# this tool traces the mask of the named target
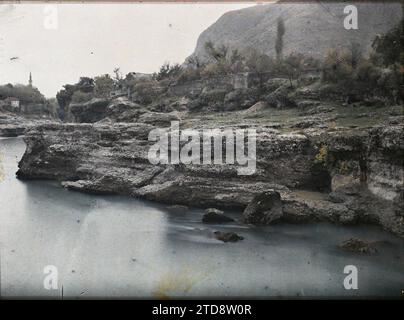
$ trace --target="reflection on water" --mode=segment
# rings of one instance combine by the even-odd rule
[[[200,223],[202,210],[194,210],[184,213],[169,210],[165,206],[118,196],[97,196],[68,191],[62,188],[55,182],[33,181],[20,181],[15,178],[17,163],[26,147],[20,138],[0,139],[0,150],[4,175],[0,188],[1,296],[40,296],[61,297],[61,286],[66,297],[118,296],[130,296],[168,298],[174,296],[337,296],[400,295],[404,285],[404,242],[374,227],[340,227],[328,224],[294,225],[285,224],[261,228],[253,228],[237,223],[213,226]],[[368,240],[385,241],[376,257],[341,252],[336,245],[349,237],[358,237]],[[356,265],[359,270],[359,290],[347,291],[343,288],[344,265]],[[45,290],[43,284],[44,277],[43,268],[48,265],[55,265],[58,269],[59,290]],[[236,243],[222,243],[211,236],[214,230],[233,231],[245,237],[243,241]],[[236,218],[240,215],[234,211],[228,213]]]

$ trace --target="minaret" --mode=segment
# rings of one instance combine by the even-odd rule
[[[32,75],[30,71],[29,78],[29,87],[32,87]]]

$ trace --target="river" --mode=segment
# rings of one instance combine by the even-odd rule
[[[21,181],[15,178],[18,162],[25,150],[23,138],[2,138],[0,142],[0,225],[1,297],[40,297],[69,298],[110,297],[151,297],[162,298],[191,296],[206,297],[305,297],[322,296],[333,297],[400,296],[404,287],[404,241],[376,227],[367,225],[344,227],[323,223],[298,225],[282,224],[265,227],[252,227],[237,223],[222,225],[206,225],[201,223],[202,210],[192,209],[182,213],[159,204],[118,196],[96,196],[65,190],[57,182],[41,181]],[[340,251],[338,243],[352,237],[383,242],[377,255],[366,255]],[[355,265],[358,270],[358,290],[346,290],[342,284],[346,276],[343,272],[346,265]],[[246,238],[236,243],[223,243],[212,237],[212,231],[234,231]],[[45,266],[55,266],[51,274],[58,289],[45,289],[44,282],[49,280],[44,272]],[[236,212],[225,212],[236,218],[241,215]]]

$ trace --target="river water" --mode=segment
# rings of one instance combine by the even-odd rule
[[[22,138],[2,138],[0,142],[0,221],[1,297],[52,297],[56,298],[121,297],[149,297],[166,298],[180,296],[225,297],[301,297],[324,296],[330,297],[401,296],[404,289],[404,241],[374,226],[342,227],[324,223],[302,225],[282,224],[266,227],[251,227],[236,223],[224,225],[205,225],[201,223],[202,210],[192,209],[184,213],[173,210],[165,206],[120,196],[94,196],[66,190],[56,182],[36,181],[19,181],[15,177],[18,162],[26,148]],[[337,245],[351,236],[382,243],[378,253],[370,256],[340,251]],[[346,265],[355,265],[358,270],[358,290],[345,290],[343,283],[346,276],[343,272]],[[212,232],[218,230],[236,232],[246,238],[236,243],[223,243],[213,237]],[[45,289],[44,282],[49,283],[51,276],[57,289]],[[44,274],[45,266],[55,266],[50,270],[51,274]],[[240,214],[236,212],[226,213],[237,218]]]

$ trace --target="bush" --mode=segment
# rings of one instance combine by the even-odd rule
[[[149,104],[153,101],[160,95],[164,92],[164,87],[160,85],[157,81],[144,81],[142,82],[138,82],[138,83],[134,85],[134,93],[133,100],[136,102],[143,104]]]
[[[202,77],[211,77],[227,74],[229,70],[224,64],[220,63],[211,63],[207,65],[202,69],[201,74]]]
[[[177,80],[178,83],[182,83],[190,81],[197,80],[201,78],[201,73],[199,69],[198,69],[186,68],[188,69],[184,69],[180,74]]]
[[[247,58],[245,63],[249,71],[254,72],[263,73],[261,72],[266,72],[274,70],[274,67],[276,63],[276,61],[268,56],[269,55],[259,53],[255,50],[251,50],[248,54],[248,58]]]
[[[165,79],[173,78],[178,77],[182,69],[180,65],[178,64],[169,65],[171,64],[169,63],[164,63],[160,68],[159,72],[153,76],[158,81]]]
[[[372,46],[375,52],[375,54],[379,55],[380,59],[385,66],[389,66],[396,63],[404,64],[404,54],[403,50],[404,36],[404,16],[398,25],[385,34],[381,36],[377,36],[373,42]]]
[[[89,101],[93,98],[93,94],[89,92],[89,93],[84,92],[80,91],[75,91],[72,96],[71,101],[73,103],[83,103]]]
[[[364,61],[360,63],[356,71],[355,80],[369,83],[369,85],[374,85],[377,83],[377,79],[380,78],[381,73],[381,69],[377,67],[369,60],[364,60]]]
[[[335,49],[332,49],[327,52],[323,65],[323,81],[335,83],[341,82],[345,82],[348,80],[352,79],[353,69],[351,65],[347,61],[347,57],[346,53],[344,53]]]
[[[101,76],[95,77],[94,81],[95,85],[94,91],[96,96],[99,97],[109,97],[110,93],[114,88],[114,80],[107,74]]]
[[[314,160],[315,164],[320,164],[324,165],[326,164],[328,155],[328,151],[327,146],[323,145],[324,146],[321,146],[317,154],[316,155]]]

